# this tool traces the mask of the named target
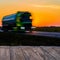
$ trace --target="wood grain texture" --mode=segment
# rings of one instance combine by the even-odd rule
[[[0,50],[0,60],[10,60],[10,52],[9,47],[2,47],[1,45]]]
[[[60,46],[0,46],[0,60],[60,60]]]

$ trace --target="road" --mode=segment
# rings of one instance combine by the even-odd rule
[[[51,37],[56,38],[60,38],[60,32],[48,32],[36,31],[32,31],[32,32],[20,33],[18,34],[23,34],[26,35],[24,34],[29,35],[41,36]],[[0,32],[3,32],[1,29]]]
[[[36,31],[32,31],[32,33],[25,33],[29,35],[41,36],[51,37],[56,38],[60,38],[60,32],[44,32]]]

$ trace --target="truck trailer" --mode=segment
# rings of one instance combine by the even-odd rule
[[[2,22],[2,27],[3,31],[19,31],[20,32],[31,31],[32,29],[31,30],[32,25],[32,21],[31,17],[32,17],[30,12],[24,11],[26,12],[22,11],[18,11],[17,13],[11,14],[3,17]]]

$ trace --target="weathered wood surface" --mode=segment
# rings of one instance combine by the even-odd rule
[[[59,47],[57,46],[0,46],[0,60],[60,60],[60,45]]]

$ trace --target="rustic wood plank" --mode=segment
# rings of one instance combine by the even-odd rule
[[[45,47],[45,46],[39,46],[39,47],[37,46],[37,47],[34,47],[34,46],[22,46],[17,48],[15,47],[15,49],[13,48],[15,50],[16,53],[19,53],[22,52],[23,56],[24,56],[24,59],[23,60],[60,60],[60,54],[58,54],[56,50],[54,50],[56,47]],[[19,54],[16,54],[15,57],[20,55]],[[15,60],[20,59],[20,57],[16,59],[16,57]],[[58,49],[60,49],[60,47]],[[19,51],[20,49],[21,51]],[[53,48],[55,48],[53,49]],[[60,50],[59,51],[60,52]],[[16,49],[17,49],[17,50]],[[17,50],[18,50],[18,51]]]
[[[59,45],[58,47],[53,48],[55,47],[52,48],[56,51],[57,51],[57,52],[60,56],[60,51],[59,47],[60,49]]]
[[[60,60],[60,47],[56,46],[0,46],[0,60]]]
[[[40,60],[40,57],[36,54],[35,53],[32,49],[32,47],[28,47],[24,48],[22,46],[22,50],[24,54],[26,60]]]
[[[10,54],[9,47],[0,47],[0,60],[10,60]]]
[[[50,47],[41,47],[41,48],[45,54],[46,58],[46,60],[48,60],[49,58],[49,56],[51,60],[60,60],[60,54],[59,55],[57,50],[54,49],[57,47],[52,47],[54,46]],[[59,53],[60,51],[60,47],[57,49],[59,49]],[[46,57],[46,55],[47,55],[47,56]],[[47,58],[48,58],[48,59],[47,59]]]
[[[10,56],[11,54],[11,60],[25,60],[25,58],[22,51],[21,47],[11,47],[10,52],[11,52]]]

